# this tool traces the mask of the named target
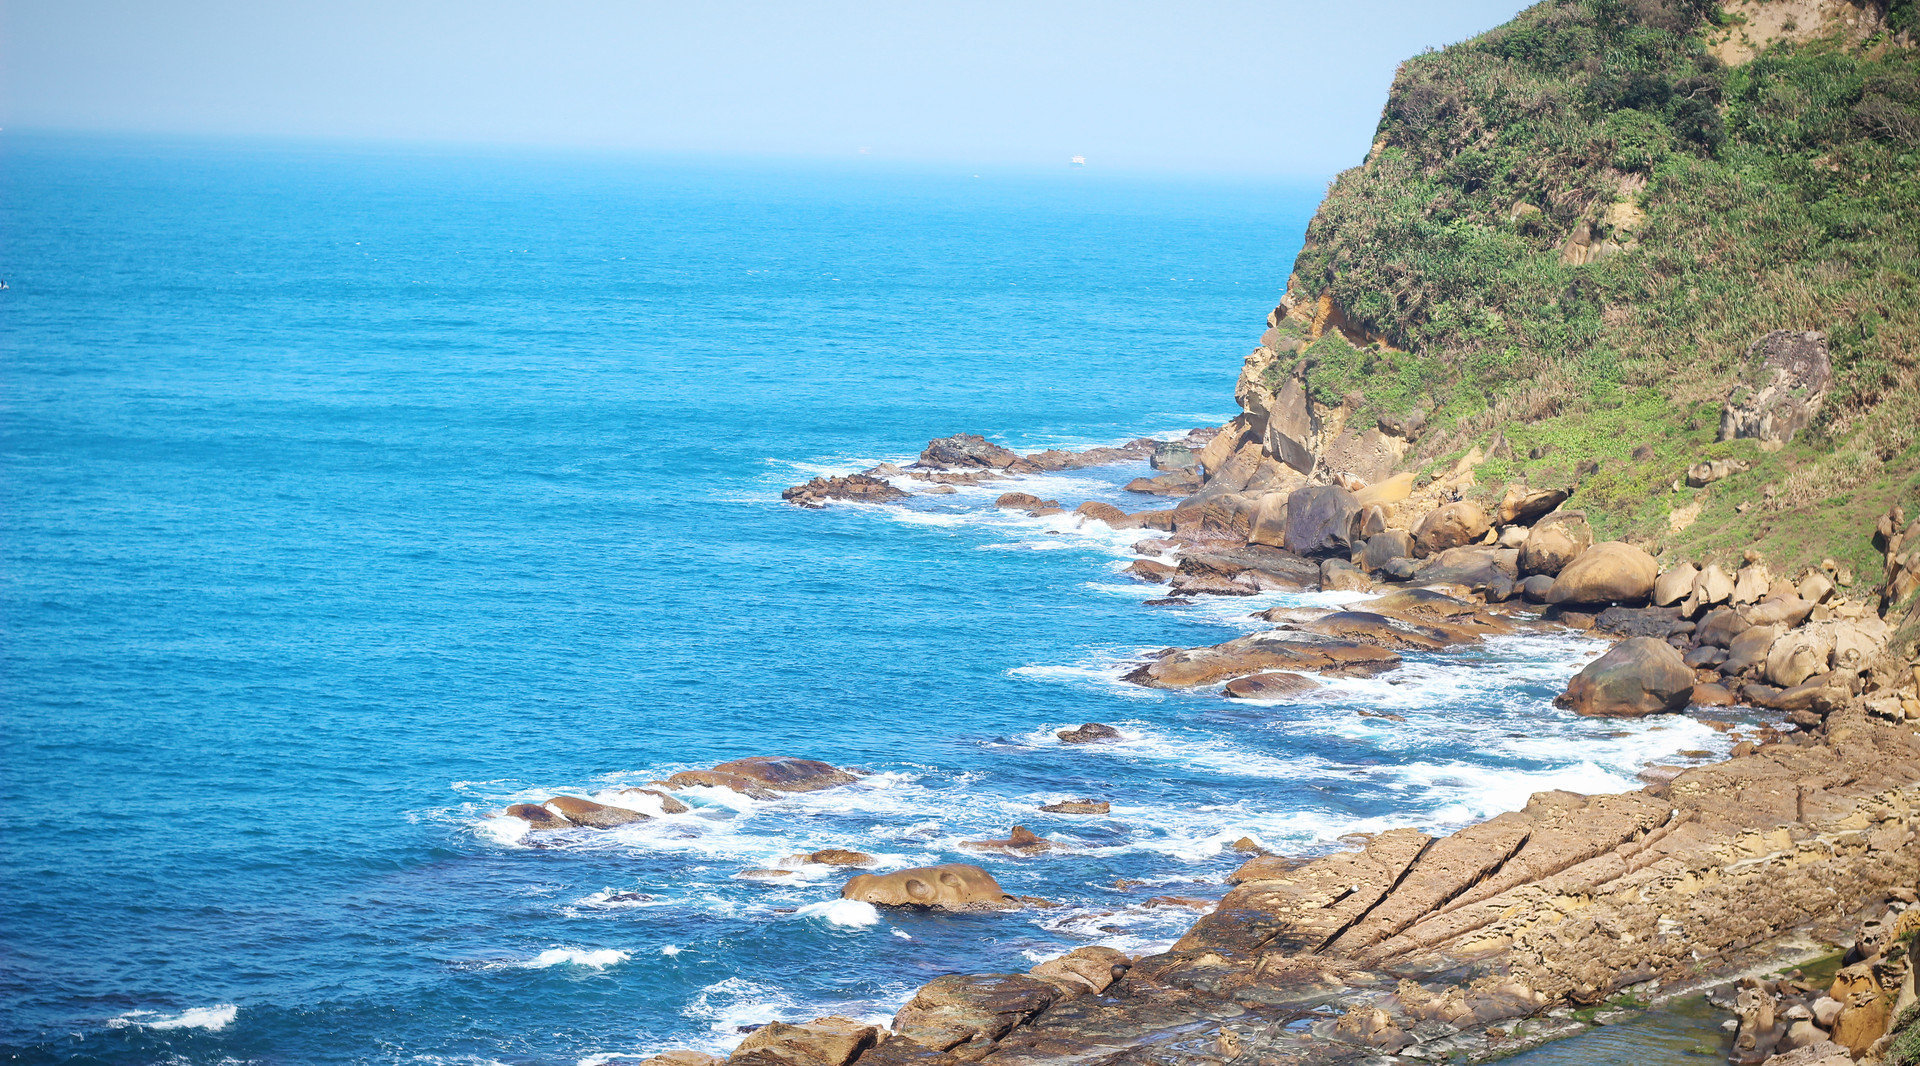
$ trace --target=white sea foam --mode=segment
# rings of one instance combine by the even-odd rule
[[[150,1010],[130,1011],[108,1021],[109,1026],[115,1028],[133,1027],[156,1030],[199,1029],[218,1032],[236,1020],[238,1008],[232,1004],[220,1004],[214,1006],[190,1008],[172,1015]]]
[[[806,904],[795,912],[801,917],[821,919],[833,925],[851,928],[865,927],[880,924],[881,918],[878,910],[873,904],[862,901],[849,899],[837,899]]]
[[[549,948],[535,957],[520,964],[524,968],[542,969],[564,964],[584,966],[596,969],[603,969],[628,960],[631,954],[626,950],[609,948],[593,949],[571,948]]]

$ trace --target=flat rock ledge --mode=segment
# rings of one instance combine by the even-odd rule
[[[1831,714],[1822,728],[1636,792],[1591,798],[1561,791],[1536,794],[1525,808],[1438,838],[1408,828],[1378,834],[1361,848],[1297,865],[1256,858],[1232,878],[1236,886],[1168,952],[1132,959],[1099,947],[1042,963],[1029,974],[943,976],[920,991],[887,1030],[835,1065],[954,1064],[1343,1064],[1478,1059],[1512,1052],[1514,1020],[1539,1033],[1576,1028],[1567,1011],[1600,1004],[1628,987],[1700,987],[1799,937],[1836,941],[1896,899],[1912,901],[1920,851],[1920,735],[1852,707]]]

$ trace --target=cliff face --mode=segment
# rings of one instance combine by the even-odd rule
[[[1879,579],[1880,558],[1858,532],[1890,504],[1920,497],[1920,69],[1911,4],[1807,0],[1547,0],[1482,36],[1402,64],[1365,163],[1337,178],[1310,226],[1285,296],[1240,377],[1238,442],[1320,481],[1345,471],[1372,482],[1396,469],[1420,474],[1419,484],[1476,468],[1445,490],[1467,494],[1521,481],[1570,488],[1600,535],[1715,558],[1755,547],[1788,569],[1835,557],[1869,582]],[[1817,364],[1783,376],[1777,337],[1806,335]],[[1688,488],[1688,467],[1717,460],[1734,473],[1709,487]]]

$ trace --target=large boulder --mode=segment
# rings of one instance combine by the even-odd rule
[[[1261,701],[1283,699],[1318,689],[1320,684],[1300,674],[1287,672],[1265,672],[1230,680],[1224,687],[1224,693],[1228,698]]]
[[[1085,744],[1122,739],[1122,734],[1118,729],[1103,723],[1085,723],[1075,729],[1058,731],[1056,735],[1063,744]]]
[[[1021,459],[1016,453],[973,434],[958,434],[953,436],[930,441],[919,457],[919,465],[937,469],[988,469],[1003,470]]]
[[[1660,607],[1674,606],[1692,594],[1694,584],[1699,572],[1691,563],[1682,563],[1659,576],[1655,583],[1653,594],[1653,604]]]
[[[515,804],[509,806],[502,812],[502,816],[517,819],[525,823],[530,831],[555,831],[575,828],[575,823],[539,804]]]
[[[1314,432],[1314,422],[1303,382],[1296,374],[1286,382],[1276,396],[1268,414],[1264,442],[1267,453],[1303,474],[1310,474],[1315,466],[1311,445]]]
[[[1495,589],[1507,590],[1498,599],[1505,600],[1518,576],[1517,550],[1475,545],[1448,549],[1430,557],[1415,575],[1415,580],[1428,585],[1458,585],[1473,591],[1484,592]]]
[[[1533,526],[1521,549],[1520,565],[1523,575],[1543,574],[1556,575],[1593,544],[1592,533],[1583,516],[1575,514],[1562,514],[1544,519]]]
[[[1018,902],[1004,892],[992,876],[978,866],[961,863],[950,863],[931,867],[913,868],[882,874],[856,875],[843,886],[840,897],[884,906],[917,907],[959,911],[972,910],[1002,910],[1017,906]]]
[[[1303,488],[1292,493],[1287,502],[1284,548],[1302,555],[1326,552],[1343,552],[1348,549],[1352,517],[1359,506],[1353,494],[1338,486],[1322,485]]]
[[[940,977],[922,987],[896,1015],[892,1026],[897,1035],[938,1053],[965,1044],[997,1040],[1062,998],[1061,990],[1048,981],[1028,975],[954,974]]]
[[[1781,627],[1776,625],[1753,626],[1737,634],[1728,642],[1728,657],[1719,665],[1719,671],[1728,676],[1736,676],[1764,666],[1773,643],[1779,638],[1783,631]]]
[[[1250,543],[1284,548],[1289,493],[1269,492],[1261,496],[1251,518],[1248,539]]]
[[[1210,647],[1169,650],[1123,677],[1130,683],[1159,688],[1183,688],[1220,682],[1229,678],[1268,671],[1311,672],[1325,676],[1366,677],[1399,667],[1401,658],[1391,650],[1347,641],[1293,641],[1263,632]]]
[[[1560,571],[1548,596],[1549,604],[1588,605],[1645,602],[1653,592],[1658,572],[1657,562],[1644,550],[1625,543],[1616,541],[1597,544],[1581,553]]]
[[[594,828],[612,828],[622,825],[648,820],[648,815],[629,809],[605,805],[578,797],[558,795],[547,801],[544,805],[548,810],[578,826]]]
[[[782,492],[782,499],[801,507],[822,508],[830,499],[854,502],[885,503],[908,499],[911,494],[895,487],[883,479],[864,474],[854,474],[843,477],[817,477],[802,485],[790,487]]]
[[[1518,484],[1509,485],[1495,515],[1498,524],[1504,526],[1529,526],[1557,508],[1569,498],[1570,492],[1560,489],[1535,490]]]
[[[1828,669],[1833,650],[1833,634],[1827,627],[1807,627],[1788,632],[1773,642],[1767,651],[1765,676],[1770,683],[1785,688],[1791,688]]]
[[[772,1022],[753,1031],[735,1049],[728,1061],[729,1066],[847,1066],[875,1042],[881,1032],[878,1027],[841,1016],[827,1016],[802,1024]]]
[[[1650,637],[1636,637],[1621,642],[1577,673],[1555,702],[1584,716],[1635,717],[1683,709],[1689,703],[1695,682],[1694,672],[1685,665],[1679,652],[1665,641]]]
[[[673,775],[667,780],[668,787],[711,786],[724,787],[751,794],[755,792],[810,792],[852,783],[858,779],[856,775],[820,761],[787,757],[750,757],[721,764],[708,771],[687,771]]]
[[[1029,972],[1033,976],[1055,986],[1068,996],[1103,992],[1131,967],[1131,960],[1123,953],[1107,946],[1086,946],[1035,965]]]
[[[1751,437],[1765,444],[1780,444],[1791,440],[1797,431],[1810,424],[1821,409],[1833,379],[1826,336],[1820,332],[1776,330],[1756,340],[1746,354],[1745,380],[1735,388],[1723,410],[1718,434],[1720,441]]]
[[[1480,507],[1471,501],[1460,501],[1445,505],[1428,513],[1413,529],[1413,536],[1424,553],[1435,554],[1449,549],[1476,543],[1487,533],[1492,524]]]
[[[1077,506],[1073,513],[1082,517],[1102,522],[1117,529],[1130,525],[1127,514],[1111,504],[1100,501],[1087,501]]]
[[[1390,529],[1368,538],[1357,560],[1359,566],[1368,573],[1382,568],[1395,559],[1410,558],[1414,553],[1413,537],[1406,530]]]

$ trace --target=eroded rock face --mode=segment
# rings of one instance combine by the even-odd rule
[[[1060,957],[1040,962],[1029,971],[1032,976],[1053,985],[1066,997],[1103,993],[1131,967],[1129,957],[1113,948],[1102,946],[1081,947]]]
[[[1003,470],[1020,461],[1020,456],[1010,450],[990,442],[976,434],[957,434],[952,436],[931,441],[919,457],[919,465],[933,469],[954,470],[982,469]]]
[[[895,487],[883,479],[863,474],[855,474],[831,478],[817,477],[802,485],[791,487],[783,491],[782,499],[799,506],[818,509],[833,500],[873,503],[887,503],[909,498],[910,494]]]
[[[848,881],[841,891],[841,897],[882,906],[905,906],[952,910],[1007,909],[1018,905],[985,870],[971,864],[950,863],[938,866],[903,870],[882,874],[861,874]]]
[[[846,1066],[872,1045],[880,1034],[878,1027],[840,1016],[827,1016],[802,1024],[773,1022],[756,1029],[739,1044],[728,1061],[730,1066]]]
[[[1768,444],[1789,442],[1798,431],[1811,423],[1821,408],[1833,381],[1826,336],[1822,333],[1779,330],[1762,336],[1748,349],[1747,364],[1750,369],[1747,383],[1737,389],[1723,410],[1718,439],[1754,438]]]
[[[1653,592],[1658,572],[1656,561],[1642,549],[1617,541],[1597,544],[1581,553],[1560,571],[1547,597],[1550,604],[1590,605],[1645,602]]]
[[[1356,434],[1350,428],[1328,443],[1321,458],[1323,470],[1355,476],[1370,485],[1389,476],[1403,449],[1395,447],[1394,442],[1377,429],[1370,428]]]
[[[1571,496],[1568,491],[1560,489],[1533,489],[1523,485],[1509,485],[1497,509],[1496,522],[1503,526],[1530,526],[1565,502]]]
[[[1683,709],[1690,701],[1695,683],[1694,671],[1686,666],[1677,650],[1660,638],[1636,637],[1621,642],[1577,673],[1555,703],[1586,716],[1611,717],[1637,717]]]
[[[1284,541],[1287,550],[1303,556],[1326,552],[1344,552],[1349,548],[1352,518],[1359,505],[1353,494],[1336,485],[1303,487],[1288,497]]]
[[[1004,1036],[1017,1025],[1026,1022],[1061,998],[1060,990],[1047,981],[1032,976],[987,974],[941,976],[923,987],[895,1016],[892,1028],[901,1037],[934,1051],[943,1051],[981,1039],[994,1040]]]

